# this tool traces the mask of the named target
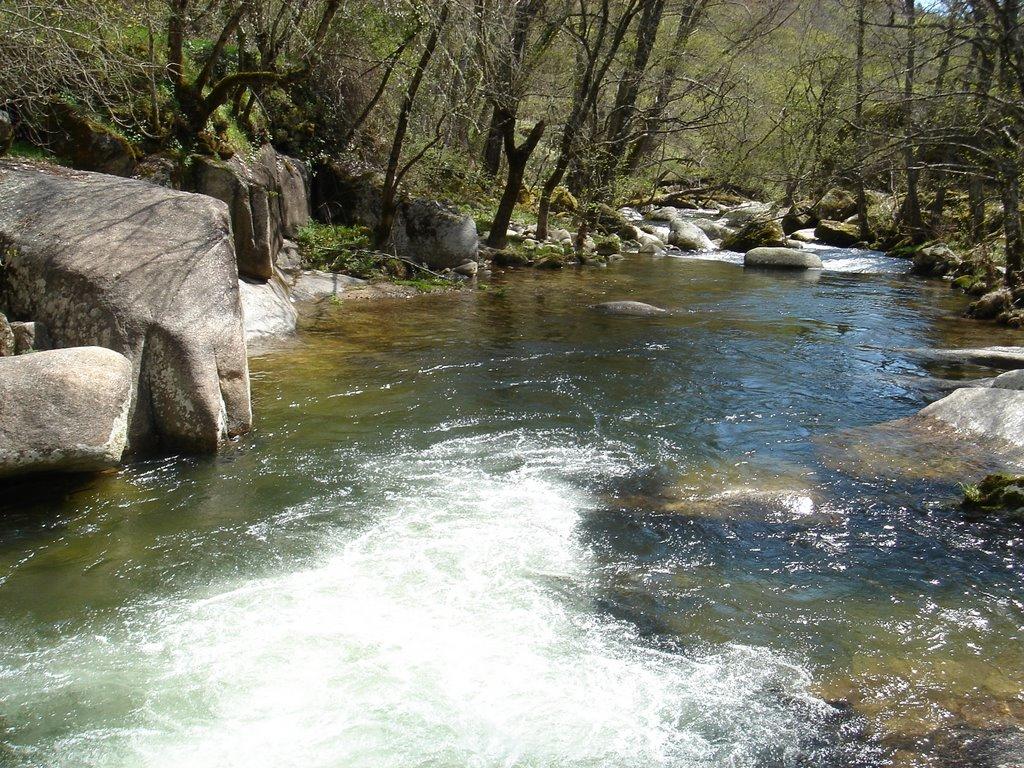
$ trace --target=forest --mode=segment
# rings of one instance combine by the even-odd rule
[[[139,158],[157,156],[185,166],[191,153],[228,157],[267,142],[316,166],[338,161],[380,174],[382,214],[366,238],[380,248],[389,238],[398,199],[426,191],[473,212],[494,247],[503,248],[512,213],[532,219],[542,240],[555,210],[572,213],[574,228],[588,230],[600,222],[602,206],[649,202],[669,190],[685,200],[705,200],[717,194],[776,201],[797,218],[831,189],[839,187],[855,199],[857,239],[900,254],[934,241],[951,245],[1000,295],[1004,311],[1022,299],[1021,163],[1024,122],[1024,41],[1018,0],[903,0],[467,0],[446,2],[334,0],[166,0],[133,3],[111,0],[5,0],[0,6],[0,89],[11,124],[12,153],[68,153],[69,120],[101,126]]]

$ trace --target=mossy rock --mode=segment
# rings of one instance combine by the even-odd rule
[[[1016,517],[1024,517],[1024,476],[1016,476],[1005,474],[994,474],[986,476],[978,485],[965,485],[963,489],[964,495],[963,506],[971,511],[980,512],[1006,513]]]
[[[600,255],[606,256],[620,253],[622,249],[622,242],[620,238],[614,234],[610,236],[596,239],[596,252]]]
[[[529,266],[531,261],[526,255],[513,250],[501,250],[493,252],[492,261],[496,266],[503,267],[520,267]]]
[[[564,268],[566,264],[564,256],[561,254],[550,253],[537,259],[533,264],[534,268],[539,269],[547,269],[551,270]]]
[[[575,196],[565,187],[559,186],[553,190],[550,200],[550,209],[555,212],[566,213],[576,213],[579,209],[579,203]]]
[[[786,237],[781,225],[773,219],[756,219],[743,226],[740,230],[724,239],[722,243],[722,249],[744,253],[757,247],[782,247],[786,245]]]
[[[822,220],[815,229],[815,237],[824,244],[835,247],[844,248],[852,247],[862,239],[858,224],[850,224],[838,221],[828,220]]]
[[[67,159],[74,168],[125,177],[131,176],[137,166],[138,154],[132,144],[113,130],[86,115],[71,105],[64,102],[55,102],[49,107],[46,121],[47,137],[56,154]]]

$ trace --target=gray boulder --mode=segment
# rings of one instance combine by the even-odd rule
[[[959,431],[975,434],[986,438],[1000,440],[1015,446],[1024,446],[1024,392],[1006,389],[986,388],[961,388],[920,411],[921,416],[937,420]]]
[[[392,240],[399,255],[434,269],[454,268],[468,261],[479,261],[479,238],[474,219],[452,207],[434,201],[418,199],[405,202],[400,205],[392,236]]]
[[[692,219],[692,224],[702,230],[707,236],[713,240],[720,240],[734,234],[735,230],[725,225],[709,219],[702,218]]]
[[[948,362],[961,365],[966,364],[977,365],[1006,370],[1024,369],[1024,347],[1000,346],[990,347],[950,349],[907,349],[906,352],[920,358]]]
[[[0,359],[0,477],[42,471],[78,472],[103,470],[118,465],[125,450],[134,377],[131,362],[119,353],[99,347],[78,347]]]
[[[613,301],[596,304],[592,306],[593,310],[602,314],[624,316],[654,316],[667,314],[667,311],[652,305],[635,301]]]
[[[0,314],[0,357],[6,357],[16,354],[16,338],[14,332],[5,315]]]
[[[991,382],[991,387],[999,389],[1024,390],[1024,368],[1017,370],[1013,370],[995,377]]]
[[[12,145],[14,138],[14,128],[9,113],[4,110],[0,110],[0,156],[6,154]]]
[[[844,248],[853,246],[861,240],[859,228],[856,224],[849,224],[841,221],[827,220],[822,220],[816,227],[814,232],[817,239],[823,243],[835,247]]]
[[[190,187],[193,191],[213,197],[226,203],[230,210],[239,274],[266,281],[272,278],[276,258],[283,248],[285,239],[294,239],[309,220],[310,210],[307,192],[307,171],[300,161],[280,155],[270,145],[265,145],[253,160],[245,161],[237,155],[226,161],[204,156],[194,156]]]
[[[685,251],[709,251],[715,248],[707,234],[692,222],[677,218],[670,222],[669,244]]]
[[[296,301],[303,302],[316,301],[321,299],[340,296],[346,292],[367,286],[368,282],[362,279],[342,274],[324,272],[315,270],[302,271],[297,277],[290,288],[292,298]]]
[[[14,353],[19,355],[32,351],[40,351],[50,349],[51,345],[44,324],[37,322],[15,322],[10,324],[14,339]]]
[[[773,215],[774,210],[773,206],[767,203],[749,202],[728,210],[723,214],[727,225],[731,228],[741,228],[753,222],[771,218]]]
[[[812,228],[807,229],[803,229],[795,231],[789,234],[790,239],[797,242],[810,243],[816,242],[815,230]]]
[[[749,267],[786,269],[822,269],[821,259],[814,253],[793,248],[777,247],[760,247],[748,251],[744,257],[744,266]]]
[[[242,278],[239,282],[246,340],[250,342],[259,338],[283,335],[294,332],[297,324],[297,312],[291,300],[284,280],[280,275],[276,275],[270,280],[265,282]]]
[[[214,451],[221,439],[246,432],[251,426],[249,380],[237,272],[226,205],[211,198],[168,189],[133,180],[9,160],[0,160],[0,237],[6,249],[0,300],[14,314],[44,322],[55,347],[103,346],[123,354],[131,361],[134,373],[129,437],[130,449],[160,446],[173,450],[195,452]]]
[[[842,221],[857,213],[857,201],[853,194],[839,188],[832,188],[827,191],[813,207],[812,213],[814,218],[820,221],[828,220],[837,221]]]

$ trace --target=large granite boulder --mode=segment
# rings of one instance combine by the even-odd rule
[[[118,465],[126,446],[133,382],[132,362],[119,353],[101,347],[77,347],[0,359],[0,477],[33,472],[50,471],[73,472],[102,470]]]
[[[822,220],[815,229],[815,236],[822,243],[835,247],[843,248],[852,247],[861,240],[861,236],[858,225],[832,220]]]
[[[249,380],[237,271],[226,206],[212,198],[167,189],[139,181],[3,159],[0,163],[0,233],[5,255],[0,287],[0,302],[15,316],[44,322],[55,347],[100,345],[124,354],[133,364],[133,387],[129,439],[131,449],[161,446],[167,449],[194,452],[213,451],[222,439],[245,432],[251,427]]]
[[[479,238],[474,219],[452,207],[434,201],[417,199],[401,203],[392,234],[392,240],[398,255],[436,269],[454,268],[468,261],[477,261],[479,257]]]
[[[857,213],[857,199],[851,192],[838,188],[832,188],[827,191],[813,207],[811,212],[813,217],[819,221],[829,220],[836,221],[842,221]]]
[[[919,415],[942,422],[959,431],[970,433],[986,438],[999,440],[1020,447],[1024,447],[1024,392],[1010,389],[969,387],[958,389],[946,397],[921,410]]]
[[[694,223],[677,217],[670,222],[669,244],[685,251],[712,251],[715,247],[708,235]]]
[[[53,151],[59,156],[69,161],[75,168],[126,177],[131,176],[137,165],[137,157],[134,147],[123,137],[79,112],[76,108],[63,102],[56,102],[49,107],[46,122],[46,140]]]
[[[243,312],[246,341],[292,333],[297,327],[297,312],[292,302],[287,285],[283,276],[278,273],[270,280],[265,282],[242,278],[239,283]]]
[[[227,203],[230,212],[239,274],[256,279],[269,280],[274,276],[275,261],[286,240],[297,238],[300,229],[308,223],[310,215],[309,197],[307,193],[308,173],[302,162],[279,154],[269,145],[265,145],[252,160],[245,160],[237,155],[226,161],[199,155],[192,157],[192,170],[189,189]]]
[[[796,232],[805,229],[812,228],[819,222],[814,211],[814,204],[810,201],[802,201],[793,204],[785,213],[781,220],[781,224],[786,235],[791,235]]]
[[[822,269],[822,262],[820,257],[813,253],[794,248],[776,247],[760,247],[748,251],[744,257],[744,266],[748,267],[782,269]]]
[[[727,226],[734,228],[742,228],[753,222],[771,219],[775,208],[769,203],[747,202],[724,212],[724,216]]]
[[[725,238],[722,243],[722,249],[744,253],[752,249],[762,247],[782,247],[786,245],[786,237],[779,223],[771,219],[755,219],[746,224],[736,233]]]

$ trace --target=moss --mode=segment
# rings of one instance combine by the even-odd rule
[[[553,190],[550,200],[550,207],[552,211],[568,213],[572,213],[579,210],[579,203],[575,196],[565,187],[559,186]]]
[[[394,280],[396,284],[412,287],[422,293],[431,293],[449,289],[453,286],[450,281],[442,278],[430,277],[425,278],[417,278]]]
[[[963,504],[964,508],[974,512],[997,513],[1006,513],[1016,517],[1024,517],[1024,477],[1005,474],[991,474],[975,485],[962,485],[964,497]]]
[[[722,249],[740,252],[745,252],[757,247],[768,246],[785,246],[785,235],[780,224],[773,220],[766,219],[751,221],[735,234],[731,235],[723,240]]]

